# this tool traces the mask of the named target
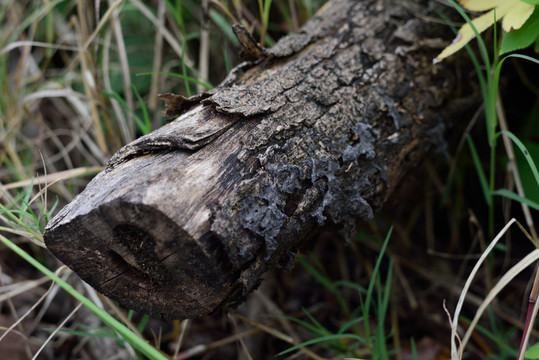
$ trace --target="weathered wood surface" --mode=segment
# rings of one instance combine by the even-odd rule
[[[291,266],[295,251],[305,245],[317,229],[333,223],[350,232],[358,219],[370,219],[409,169],[428,152],[444,148],[442,136],[445,122],[470,107],[470,101],[454,99],[451,71],[441,65],[432,66],[432,59],[451,36],[446,27],[423,21],[427,3],[365,0],[336,0],[329,4],[297,33],[280,40],[274,48],[249,50],[249,43],[241,48],[252,61],[239,65],[220,86],[210,92],[187,100],[171,95],[166,96],[170,114],[184,112],[181,116],[160,129],[129,144],[111,158],[106,170],[96,176],[84,190],[48,224],[45,234],[46,244],[52,253],[98,290],[126,307],[164,318],[191,318],[238,302],[259,285],[262,273],[275,266]]]

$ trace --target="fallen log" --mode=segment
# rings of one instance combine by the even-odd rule
[[[295,252],[307,245],[317,230],[335,224],[350,233],[358,219],[370,219],[388,197],[405,173],[430,151],[444,151],[443,131],[448,121],[470,108],[473,100],[455,98],[452,72],[444,64],[433,66],[432,60],[451,36],[444,26],[424,21],[415,15],[428,13],[426,3],[406,2],[335,0],[327,5],[297,33],[282,39],[271,49],[261,49],[241,27],[235,27],[246,61],[234,69],[224,82],[213,90],[188,99],[170,94],[163,96],[169,106],[165,114],[178,116],[172,122],[124,147],[110,159],[106,170],[96,176],[81,193],[47,225],[45,239],[48,249],[94,288],[125,306],[161,318],[189,318],[237,304],[260,283],[263,273],[276,266],[292,267]]]

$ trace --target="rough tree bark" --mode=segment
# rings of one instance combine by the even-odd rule
[[[330,224],[342,226],[348,234],[358,219],[369,219],[387,198],[404,174],[429,151],[444,149],[443,124],[471,106],[470,100],[455,100],[451,73],[442,65],[432,66],[432,59],[450,36],[445,27],[422,20],[428,12],[428,3],[363,0],[337,0],[328,4],[296,34],[281,39],[274,48],[267,50],[256,47],[240,27],[235,28],[248,61],[236,67],[225,81],[214,90],[188,99],[173,95],[164,95],[168,105],[167,115],[181,115],[172,122],[124,147],[110,159],[107,169],[95,177],[84,190],[48,224],[45,234],[46,243],[51,252],[96,289],[127,307],[161,318],[189,318],[237,303],[259,285],[262,274],[276,265],[291,267],[295,251],[306,245],[316,230]]]

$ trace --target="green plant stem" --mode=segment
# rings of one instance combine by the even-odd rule
[[[260,42],[260,46],[264,46],[266,39],[267,30],[268,26],[269,18],[269,12],[272,0],[258,0],[261,21]]]
[[[391,227],[387,234],[383,244],[381,248],[373,270],[373,274],[369,283],[367,290],[366,299],[363,305],[364,323],[365,338],[367,339],[367,345],[372,355],[374,360],[377,359],[376,355],[374,351],[374,347],[370,340],[371,334],[369,319],[369,314],[373,293],[374,288],[379,272],[380,265],[386,249],[394,227]]]
[[[496,143],[495,140],[490,148],[491,152],[490,152],[489,187],[489,195],[490,200],[489,213],[488,212],[489,218],[489,225],[488,230],[489,238],[493,238],[494,234],[494,213],[495,206],[493,197],[494,197],[495,184],[496,152]]]
[[[187,97],[191,97],[191,90],[189,84],[187,72],[187,69],[184,57],[185,55],[185,51],[182,52],[181,63],[182,73],[184,81],[184,85],[186,90]],[[186,49],[185,37],[182,37],[182,49]]]

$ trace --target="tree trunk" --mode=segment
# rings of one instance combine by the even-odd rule
[[[45,232],[45,241],[50,251],[96,289],[127,307],[161,318],[190,318],[238,303],[259,284],[263,273],[276,265],[291,267],[296,251],[306,245],[318,228],[337,224],[350,234],[357,219],[370,219],[406,172],[430,150],[444,151],[443,130],[446,122],[472,106],[473,100],[456,100],[451,73],[445,65],[432,66],[432,60],[446,42],[440,36],[448,37],[446,27],[423,21],[427,4],[366,0],[337,0],[328,4],[297,33],[282,39],[270,50],[258,48],[241,27],[235,27],[245,58],[251,60],[236,67],[225,81],[212,91],[188,99],[173,95],[164,95],[168,105],[167,115],[184,113],[172,122],[124,147],[110,159],[107,169],[95,177],[82,192],[49,223]]]

